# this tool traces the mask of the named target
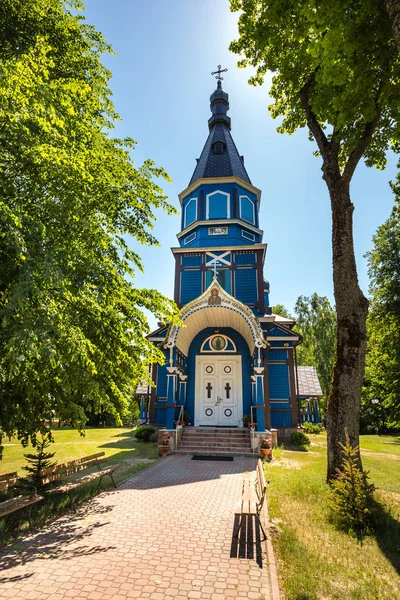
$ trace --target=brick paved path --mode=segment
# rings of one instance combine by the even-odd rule
[[[265,556],[260,554],[260,545],[246,543],[246,538],[260,535],[252,521],[242,533],[239,545],[233,542],[234,510],[239,493],[243,471],[253,471],[257,463],[250,457],[238,457],[232,462],[191,461],[189,456],[174,455],[158,462],[148,470],[129,480],[116,490],[104,493],[79,510],[79,514],[58,519],[47,529],[22,541],[0,554],[0,598],[32,600],[79,598],[90,600],[125,600],[129,598],[160,600],[176,598],[223,600],[227,598],[265,600],[270,598],[269,574]]]

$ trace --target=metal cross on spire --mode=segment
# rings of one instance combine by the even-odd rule
[[[221,73],[229,71],[228,70],[227,68],[223,69],[221,69],[221,65],[218,65],[217,67],[217,71],[213,72],[211,72],[211,74],[216,76],[214,77],[218,80],[223,80],[223,77],[221,77]]]

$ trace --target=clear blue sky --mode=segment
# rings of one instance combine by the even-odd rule
[[[269,115],[268,82],[259,88],[249,87],[247,80],[251,71],[236,68],[237,56],[228,51],[229,42],[237,36],[237,15],[229,12],[229,0],[87,0],[85,18],[98,29],[113,47],[116,57],[106,56],[104,62],[113,74],[111,85],[115,106],[122,118],[116,129],[117,136],[131,136],[139,143],[133,157],[138,165],[148,156],[167,170],[174,183],[163,186],[171,201],[178,209],[178,193],[186,188],[208,133],[209,97],[217,85],[210,73],[220,64],[229,69],[224,75],[223,87],[229,94],[233,136],[253,184],[262,190],[260,222],[268,246],[264,273],[271,285],[271,302],[284,304],[291,311],[298,296],[316,293],[328,296],[333,303],[330,202],[326,186],[321,177],[321,161],[311,155],[316,145],[308,140],[307,130],[302,129],[292,136],[277,134],[277,123]],[[371,247],[373,234],[389,215],[393,204],[393,196],[388,183],[396,175],[396,160],[392,155],[386,170],[382,172],[359,165],[352,184],[351,193],[355,205],[354,220],[356,253],[360,283],[366,294],[368,287],[367,264],[363,256]],[[160,211],[154,231],[162,247],[147,248],[132,244],[143,258],[145,272],[136,276],[136,286],[156,288],[169,297],[173,295],[174,261],[169,248],[177,245],[176,234],[179,230],[179,216],[168,217]]]

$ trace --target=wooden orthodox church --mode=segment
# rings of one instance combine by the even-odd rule
[[[259,223],[261,191],[253,185],[232,137],[228,95],[222,88],[220,74],[218,70],[218,85],[210,99],[211,117],[208,122],[209,134],[188,186],[179,196],[181,207],[181,230],[178,236],[179,246],[171,249],[175,260],[175,282],[174,299],[181,309],[184,326],[160,327],[148,337],[165,352],[165,365],[152,365],[152,375],[155,387],[151,389],[148,416],[149,421],[173,429],[183,406],[193,427],[242,427],[247,418],[256,424],[256,431],[261,432],[275,428],[287,434],[300,423],[298,382],[295,361],[296,346],[301,342],[299,334],[293,331],[294,321],[272,313],[269,300],[270,286],[263,273],[266,249]],[[318,410],[313,407],[312,420],[318,421]],[[318,384],[314,390],[314,398],[322,395]],[[307,390],[302,389],[302,397],[307,399]]]

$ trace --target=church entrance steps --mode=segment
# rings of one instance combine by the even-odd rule
[[[250,432],[248,429],[230,428],[203,428],[185,427],[182,436],[181,441],[178,448],[178,452],[187,453],[198,453],[245,454],[251,454],[251,447]]]

